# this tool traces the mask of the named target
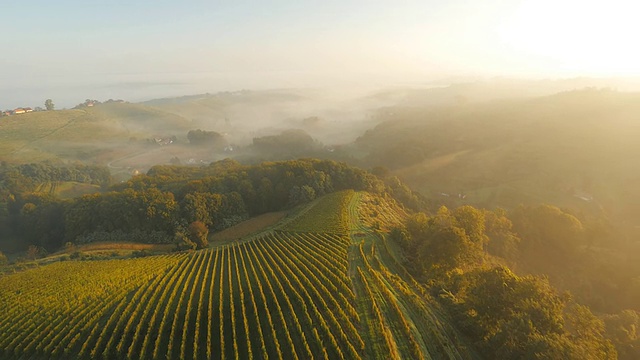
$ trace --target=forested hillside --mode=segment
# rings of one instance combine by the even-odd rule
[[[185,243],[179,246],[196,246],[183,235],[188,233],[188,227],[195,222],[202,223],[208,230],[217,231],[226,228],[250,217],[271,211],[278,211],[309,202],[319,196],[343,189],[351,189],[384,192],[385,184],[370,173],[340,163],[316,160],[301,160],[246,166],[231,160],[226,160],[204,167],[158,166],[150,170],[148,174],[135,177],[125,183],[118,184],[109,191],[64,200],[45,193],[35,193],[29,188],[12,188],[14,192],[6,196],[7,211],[4,215],[4,232],[11,235],[15,247],[25,249],[30,245],[41,247],[49,251],[55,251],[68,242],[76,244],[100,241],[122,241],[130,238],[136,241],[155,243]]]

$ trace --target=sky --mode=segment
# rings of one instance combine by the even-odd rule
[[[66,107],[96,96],[145,98],[172,92],[176,95],[205,91],[346,85],[388,85],[426,82],[444,78],[487,76],[542,78],[589,76],[640,76],[640,51],[634,38],[640,33],[640,23],[633,18],[640,12],[640,6],[629,0],[456,0],[440,1],[428,0],[362,1],[358,0],[290,1],[111,0],[107,1],[47,0],[14,1],[0,0],[0,13],[4,14],[0,30],[0,108],[30,104],[46,97],[57,98]]]

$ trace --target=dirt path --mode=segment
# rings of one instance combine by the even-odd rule
[[[28,146],[33,144],[50,136],[53,135],[59,131],[64,129],[68,127],[76,122],[78,118],[76,117],[75,117],[66,122],[65,124],[59,127],[54,129],[48,133],[25,143],[25,144],[17,148],[10,153],[11,154],[17,154]]]
[[[362,193],[355,193],[349,203],[350,233],[352,244],[349,254],[350,265],[349,274],[354,285],[354,291],[358,297],[365,296],[366,291],[358,275],[359,269],[363,272],[375,298],[375,302],[379,308],[402,358],[414,358],[418,347],[423,359],[473,359],[477,357],[461,339],[453,327],[449,326],[448,319],[439,310],[433,299],[429,299],[421,287],[395,259],[387,248],[384,237],[362,223],[358,210],[362,199]],[[390,355],[384,353],[384,334],[376,333],[369,324],[373,321],[370,309],[363,308],[363,302],[359,302],[359,310],[362,320],[362,325],[366,330],[366,343],[369,350],[369,355],[375,358],[385,358]],[[406,326],[402,326],[403,318]]]

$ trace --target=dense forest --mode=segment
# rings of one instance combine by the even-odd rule
[[[126,182],[114,185],[107,191],[71,199],[59,199],[47,193],[35,192],[37,185],[45,181],[62,181],[73,180],[94,181],[101,184],[108,180],[103,169],[90,167],[57,170],[53,167],[35,164],[12,168],[3,173],[6,208],[3,218],[3,232],[14,240],[10,249],[26,249],[30,244],[53,252],[68,242],[75,243],[122,240],[128,238],[146,242],[171,243],[194,222],[200,222],[212,231],[221,230],[248,218],[267,212],[285,209],[308,202],[325,194],[344,189],[366,190],[378,193],[384,191],[386,185],[372,174],[337,162],[307,159],[247,166],[232,160],[226,160],[203,167],[171,166],[155,166],[145,175],[137,176]],[[416,198],[409,190],[395,184],[396,192],[408,199]],[[40,169],[42,174],[30,178],[30,182],[21,181],[34,169]]]

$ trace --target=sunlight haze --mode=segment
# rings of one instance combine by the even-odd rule
[[[151,92],[147,97],[222,90],[358,85],[381,86],[422,83],[455,76],[502,76],[535,78],[589,76],[638,76],[639,53],[629,41],[630,35],[639,33],[638,23],[633,21],[638,5],[625,1],[522,1],[492,0],[480,2],[462,1],[274,1],[253,2],[243,1],[112,1],[86,2],[67,0],[56,2],[40,1],[4,3],[2,9],[5,17],[0,47],[13,50],[0,56],[0,96],[5,107],[35,102],[55,90],[61,104],[68,106],[90,88],[97,97],[143,99],[139,92],[143,88]],[[178,91],[167,89],[167,85],[178,85]]]

